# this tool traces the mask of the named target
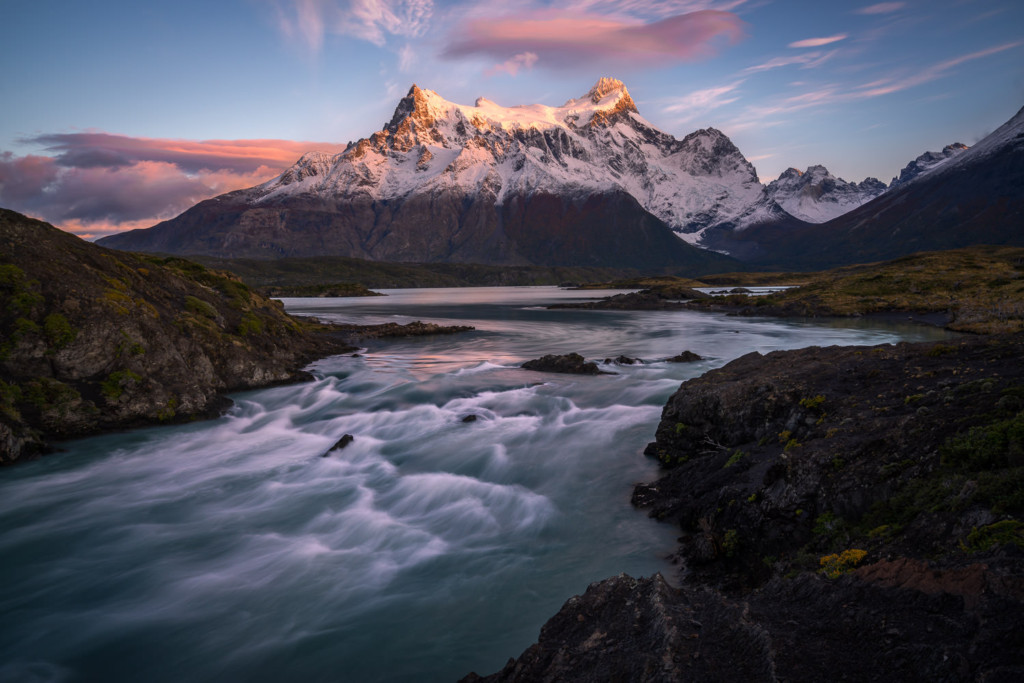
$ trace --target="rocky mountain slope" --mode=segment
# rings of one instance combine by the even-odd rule
[[[895,258],[915,252],[956,248],[979,244],[1024,246],[1024,129],[1024,108],[1004,125],[966,151],[950,145],[944,159],[932,164],[906,182],[898,182],[892,189],[854,210],[819,226],[753,226],[745,230],[721,235],[716,247],[762,268],[815,269]]]
[[[789,168],[766,186],[766,195],[792,216],[808,223],[822,223],[844,214],[885,192],[888,188],[883,182],[870,177],[859,183],[848,182],[834,176],[823,166],[815,165],[802,172],[794,168]]]
[[[695,242],[705,229],[781,218],[783,211],[765,200],[755,170],[723,133],[714,129],[699,130],[680,140],[660,131],[642,118],[623,83],[602,78],[588,93],[557,108],[541,105],[502,107],[481,97],[473,106],[451,103],[433,92],[413,86],[383,130],[353,144],[340,155],[308,154],[278,177],[262,185],[203,202],[173,220],[145,229],[102,239],[104,246],[135,250],[240,257],[339,255],[379,260],[634,267],[692,266],[698,269],[718,257],[689,249],[672,230]]]
[[[941,152],[927,152],[919,156],[902,169],[899,176],[893,178],[888,189],[894,189],[936,169],[943,164],[970,148],[960,142],[945,146]]]
[[[312,358],[348,348],[346,344],[309,332],[278,303],[255,294],[234,277],[176,258],[151,258],[116,252],[91,244],[42,222],[0,208],[0,464],[41,452],[49,440],[87,434],[110,428],[171,421],[215,413],[226,404],[220,392],[265,386],[306,376],[298,370]]]
[[[572,599],[543,628],[538,642],[486,681],[869,680],[1012,681],[1024,677],[1024,654],[1019,635],[1024,627],[1024,389],[1024,337],[1018,334],[919,344],[817,348],[748,355],[686,383],[669,399],[648,454],[664,464],[663,477],[635,489],[633,503],[680,529],[681,586],[675,589],[659,577],[638,580],[622,576],[598,583]]]

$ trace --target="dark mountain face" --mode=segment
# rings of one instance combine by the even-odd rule
[[[912,178],[856,209],[821,225],[780,224],[755,226],[723,236],[715,246],[761,267],[813,270],[855,263],[890,259],[916,252],[957,248],[980,244],[1024,246],[1024,113],[1023,109],[1009,122],[967,151],[954,151],[955,156],[921,177]]]
[[[498,207],[493,194],[473,195],[451,192],[389,200],[340,201],[317,197],[296,197],[265,207],[254,207],[229,195],[200,203],[174,220],[150,228],[141,247],[131,235],[105,240],[104,245],[162,253],[186,253],[233,258],[266,258],[341,255],[379,261],[477,263],[511,265],[602,266],[706,273],[737,268],[739,263],[728,257],[684,244],[662,221],[642,209],[630,195],[620,192],[572,198],[543,193],[509,197]]]

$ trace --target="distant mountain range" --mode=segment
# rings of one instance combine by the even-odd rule
[[[969,149],[953,144],[938,154],[926,154],[911,163],[884,193],[857,208],[821,225],[762,225],[720,236],[714,247],[740,257],[756,268],[814,269],[897,258],[914,252],[957,248],[980,244],[1024,246],[1024,109],[1020,110],[1012,119]]]
[[[790,235],[814,233],[816,224],[837,220],[949,168],[963,168],[953,161],[971,155],[961,143],[916,158],[888,186],[873,177],[854,184],[833,176],[823,166],[788,170],[766,187],[759,182],[755,169],[725,134],[710,127],[678,139],[659,130],[641,117],[623,82],[602,77],[589,92],[558,107],[535,105],[503,107],[480,97],[473,106],[455,104],[414,85],[383,129],[350,145],[341,154],[309,153],[279,176],[263,184],[203,201],[179,216],[148,229],[114,235],[99,241],[105,246],[128,250],[227,257],[270,258],[331,255],[386,261],[455,262],[512,265],[607,266],[699,274],[741,266],[716,251],[764,264],[786,250]]]

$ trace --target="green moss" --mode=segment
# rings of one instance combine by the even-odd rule
[[[20,421],[21,416],[16,406],[22,399],[22,392],[20,388],[17,384],[4,382],[0,379],[0,413],[15,421]]]
[[[819,411],[826,399],[823,395],[817,395],[812,398],[804,398],[799,401],[800,405],[812,411]]]
[[[188,295],[185,298],[185,304],[186,310],[214,320],[217,316],[217,310],[213,305],[194,296]]]
[[[238,334],[245,336],[252,334],[261,334],[264,329],[263,321],[258,317],[252,314],[246,314],[242,319],[238,327]]]
[[[1004,520],[979,528],[974,528],[967,537],[966,542],[962,544],[962,548],[969,552],[982,552],[1001,545],[1013,545],[1024,549],[1024,523],[1017,520]]]
[[[722,549],[725,556],[729,558],[735,557],[739,548],[739,533],[734,529],[730,529],[725,532],[722,541]]]
[[[74,328],[64,316],[59,313],[52,313],[44,319],[43,329],[48,340],[52,348],[60,350],[72,342],[77,337],[78,331]]]
[[[179,400],[177,396],[172,396],[168,401],[164,407],[157,412],[157,416],[160,421],[166,421],[174,418],[176,414],[176,410],[179,405]]]
[[[36,307],[41,306],[45,300],[43,296],[37,292],[25,290],[13,294],[8,301],[6,307],[7,311],[15,315],[30,315]]]
[[[141,381],[142,377],[136,373],[129,370],[121,370],[111,373],[105,380],[100,383],[102,394],[109,400],[117,400],[124,393],[125,389]]]
[[[1024,465],[1024,413],[1019,413],[1012,418],[973,428],[966,433],[953,438],[940,449],[943,464],[972,472]]]
[[[737,450],[732,453],[732,454],[722,467],[724,468],[728,468],[733,466],[739,463],[747,454],[738,448]]]

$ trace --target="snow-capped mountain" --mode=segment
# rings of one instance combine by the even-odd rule
[[[391,199],[455,189],[467,194],[493,193],[497,204],[503,204],[508,197],[542,192],[570,196],[586,196],[599,192],[623,190],[675,230],[685,233],[735,220],[759,198],[762,189],[755,170],[726,136],[716,129],[699,130],[679,140],[662,132],[641,117],[623,82],[603,77],[587,94],[557,107],[538,105],[503,107],[482,97],[471,106],[451,103],[432,91],[413,86],[386,127],[331,159],[321,154],[308,155],[281,176],[253,190],[255,202],[271,202],[287,195],[310,194],[322,197]]]
[[[763,225],[721,236],[721,247],[733,254],[743,255],[760,267],[784,269],[815,269],[890,259],[919,251],[942,250],[981,244],[1024,246],[1024,108],[1005,124],[970,148],[952,144],[941,154],[923,155],[916,160],[918,171],[916,176],[895,184],[873,200],[825,224],[791,228]]]
[[[958,142],[945,146],[941,152],[926,152],[915,159],[902,169],[899,176],[893,178],[889,186],[890,190],[903,185],[925,174],[933,171],[970,148]]]
[[[794,168],[787,169],[778,178],[767,185],[765,194],[792,216],[810,223],[822,223],[847,213],[886,191],[887,186],[877,179],[870,177],[859,183],[848,182],[831,174],[824,166],[815,165],[802,172]]]
[[[580,211],[595,213],[597,205],[614,196],[618,211],[647,213],[690,242],[696,242],[708,228],[741,226],[771,219],[783,213],[765,199],[754,168],[724,134],[714,129],[698,130],[680,140],[659,130],[640,115],[623,82],[602,77],[589,92],[558,107],[539,105],[504,107],[480,97],[472,106],[449,102],[436,93],[414,85],[382,129],[336,155],[309,153],[278,177],[258,186],[203,202],[177,218],[150,229],[106,238],[105,245],[122,248],[242,255],[297,255],[308,250],[296,233],[301,229],[323,232],[310,250],[381,259],[440,260],[537,261],[537,253],[523,253],[518,236],[509,243],[508,221],[536,221],[581,220]],[[467,221],[475,226],[469,246],[461,250],[454,232],[464,232]],[[404,235],[417,222],[425,233],[446,225],[439,243],[428,234]],[[219,239],[201,229],[198,218],[218,223]],[[414,207],[421,213],[415,217],[402,209]],[[560,209],[545,197],[559,197]]]

